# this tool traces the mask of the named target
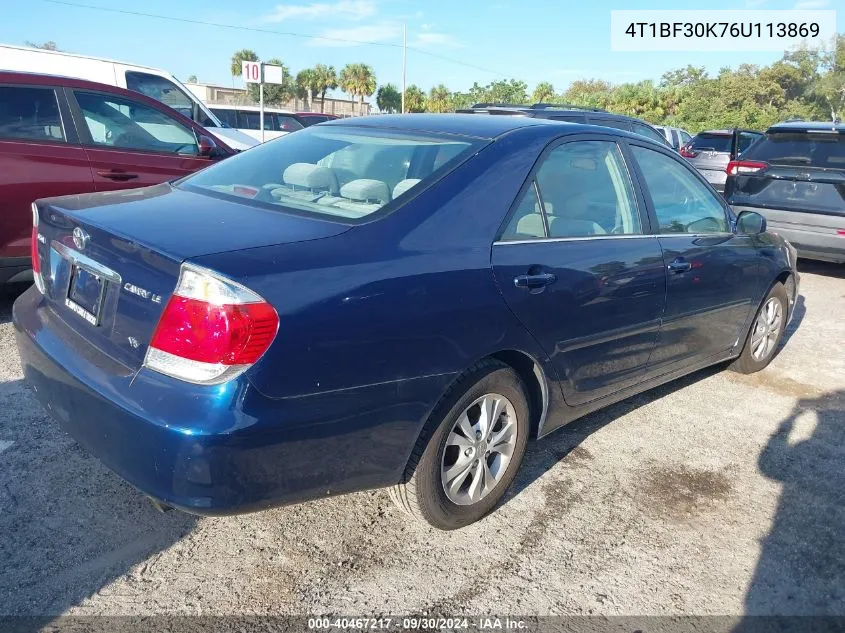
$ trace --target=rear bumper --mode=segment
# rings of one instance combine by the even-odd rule
[[[800,212],[739,205],[733,205],[734,212],[738,214],[745,210],[757,212],[766,218],[768,229],[784,238],[796,248],[800,257],[841,263],[845,261],[845,235],[839,235],[836,231],[845,230],[845,217]]]
[[[246,512],[327,495],[393,484],[399,480],[427,409],[424,401],[440,388],[429,380],[411,381],[400,389],[410,396],[405,404],[396,401],[400,386],[379,385],[352,390],[344,395],[275,400],[262,396],[244,377],[224,385],[203,387],[182,383],[143,369],[137,373],[104,356],[71,330],[43,302],[43,297],[32,287],[14,303],[14,318],[17,342],[26,379],[45,408],[68,433],[118,475],[152,498],[194,514],[216,515]]]

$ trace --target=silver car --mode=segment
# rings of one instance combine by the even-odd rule
[[[701,132],[693,137],[690,142],[680,148],[680,154],[692,164],[718,192],[724,193],[728,164],[764,135],[761,132],[733,128],[735,129],[713,130]]]
[[[663,134],[669,144],[677,151],[692,140],[692,135],[685,130],[681,128],[659,125],[652,126]]]

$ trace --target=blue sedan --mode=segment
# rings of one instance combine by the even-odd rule
[[[36,283],[14,303],[14,321],[26,378],[43,404],[67,431],[115,472],[161,504],[204,515],[236,513],[370,488],[387,487],[399,507],[441,529],[457,529],[481,518],[496,505],[515,476],[530,437],[539,438],[580,416],[704,367],[729,360],[741,372],[759,371],[776,355],[798,291],[795,251],[751,211],[736,217],[704,179],[672,151],[643,137],[612,129],[518,117],[457,115],[373,116],[329,122],[265,144],[176,182],[150,188],[40,200],[33,204],[32,258]]]

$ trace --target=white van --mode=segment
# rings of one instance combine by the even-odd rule
[[[62,52],[0,44],[0,70],[58,75],[88,80],[136,91],[162,102],[198,123],[233,149],[243,150],[258,144],[256,139],[238,130],[227,127],[194,95],[169,73],[162,70],[103,59]]]
[[[229,126],[247,134],[261,142],[262,138],[260,124],[260,110],[259,106],[235,105],[215,105],[208,106],[211,111],[220,121]],[[264,107],[264,141],[268,141],[304,128],[304,125],[294,113],[274,108]]]

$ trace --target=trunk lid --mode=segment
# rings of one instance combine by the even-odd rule
[[[204,255],[328,237],[345,232],[350,225],[298,216],[176,189],[166,183],[152,188],[39,200],[38,249],[45,286],[45,299],[52,310],[103,353],[133,369],[140,367],[147,347],[165,304],[175,288],[183,261]]]

